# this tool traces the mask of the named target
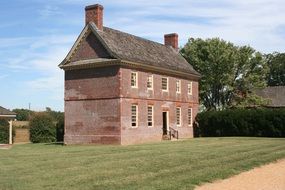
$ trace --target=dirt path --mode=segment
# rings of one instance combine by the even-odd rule
[[[213,183],[208,183],[194,189],[197,190],[285,190],[285,159],[277,162],[273,163],[253,169],[249,171],[245,172],[224,180],[217,181]]]

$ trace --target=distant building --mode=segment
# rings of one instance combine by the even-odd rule
[[[271,87],[267,87],[263,89],[261,89],[255,90],[256,95],[257,95],[265,99],[267,99],[269,100],[269,104],[265,107],[279,108],[284,107],[285,109],[285,86],[273,86]]]
[[[86,25],[64,61],[58,66],[65,71],[65,135],[64,140],[65,144],[86,144],[90,143],[101,144],[130,144],[154,141],[159,141],[168,136],[171,131],[175,137],[184,138],[193,137],[193,128],[192,124],[198,111],[199,100],[198,93],[198,81],[201,75],[178,53],[178,34],[168,34],[164,36],[165,45],[103,26],[103,6],[96,4],[85,8]]]

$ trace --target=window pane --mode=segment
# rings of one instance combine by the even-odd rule
[[[131,120],[133,128],[135,126],[137,126],[137,105],[132,105],[131,108]]]
[[[131,75],[131,85],[132,87],[136,87],[137,85],[137,73],[136,72],[132,72]]]
[[[179,81],[176,81],[176,92],[179,93],[180,93],[181,85],[180,79]]]
[[[177,125],[180,125],[181,124],[180,120],[181,122],[181,108],[176,108],[176,119]]]
[[[147,117],[148,121],[148,126],[152,126],[153,122],[153,106],[148,106],[148,113]]]
[[[168,83],[167,78],[163,77],[162,80],[162,90],[168,90]]]
[[[189,83],[188,84],[188,94],[192,94],[192,82],[191,82]]]
[[[188,125],[192,125],[192,108],[188,108]]]
[[[147,87],[148,89],[152,89],[153,83],[153,76],[148,76],[147,81]]]

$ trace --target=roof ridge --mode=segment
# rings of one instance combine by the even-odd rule
[[[158,45],[162,46],[166,48],[169,48],[175,50],[175,49],[171,47],[173,46],[168,46],[164,44],[154,41],[153,41],[149,39],[148,39],[138,36],[132,34],[119,30],[104,26],[103,29],[103,33],[104,32],[104,28],[105,28],[118,32],[128,35],[132,36],[138,39],[146,41],[157,44]],[[102,31],[98,31],[101,32],[102,32]]]

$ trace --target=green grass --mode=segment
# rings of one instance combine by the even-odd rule
[[[201,138],[183,141],[154,143],[149,144],[126,146],[65,146],[57,145],[37,144],[15,145],[11,150],[0,150],[0,189],[18,190],[45,189],[75,190],[102,189],[144,189],[148,190],[157,189],[193,189],[196,185],[218,179],[226,178],[230,176],[263,164],[271,162],[285,157],[285,139],[257,138]]]

